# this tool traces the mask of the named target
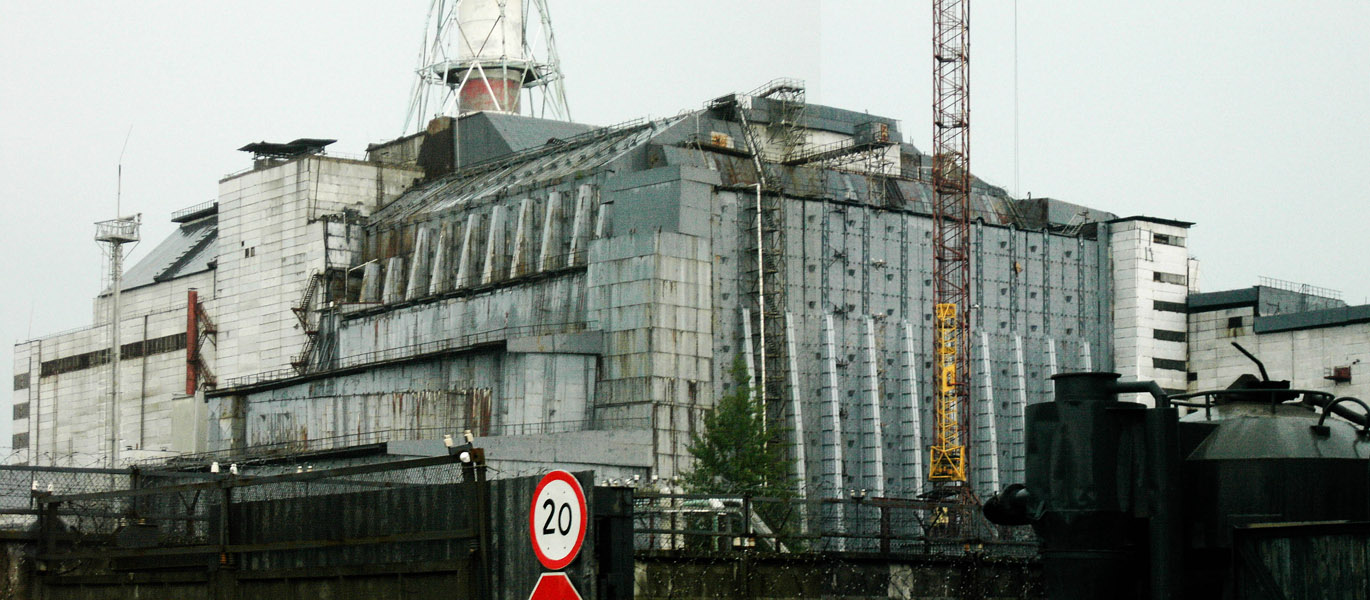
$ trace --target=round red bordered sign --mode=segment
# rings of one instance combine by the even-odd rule
[[[587,513],[585,495],[578,481],[568,471],[556,470],[545,475],[537,485],[530,510],[530,531],[533,550],[539,561],[547,568],[557,570],[564,568],[574,560],[583,543],[587,525]]]

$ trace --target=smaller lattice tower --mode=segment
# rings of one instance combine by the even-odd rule
[[[433,0],[425,26],[425,34],[418,61],[417,77],[405,123],[406,132],[422,131],[433,117],[453,116],[480,111],[493,111],[564,120],[570,120],[550,17],[545,0]]]
[[[124,245],[140,241],[141,214],[97,222],[96,242],[101,244],[108,264],[107,281],[111,294],[109,309],[110,345],[109,354],[111,367],[110,380],[110,392],[107,406],[106,427],[106,462],[112,469],[118,465],[119,420],[118,400],[120,395],[119,376],[122,349],[119,324],[122,316],[121,295]]]

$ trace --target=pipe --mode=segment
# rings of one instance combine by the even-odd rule
[[[1044,504],[1032,495],[1024,484],[1011,484],[999,493],[992,496],[983,504],[982,511],[985,517],[993,523],[1000,525],[1015,526],[1033,524],[1041,518],[1044,512]]]
[[[1146,461],[1155,490],[1151,505],[1152,513],[1149,521],[1150,596],[1154,600],[1169,600],[1176,597],[1183,568],[1180,561],[1184,553],[1183,537],[1178,418],[1177,410],[1168,406],[1145,411]]]
[[[755,186],[756,196],[755,200],[756,216],[756,241],[757,245],[756,258],[757,262],[758,308],[758,327],[759,343],[757,355],[759,370],[758,382],[760,403],[762,410],[762,430],[764,435],[767,430],[769,412],[767,402],[766,319],[765,314],[766,306],[765,274],[762,205],[762,184],[758,182]],[[759,155],[759,148],[755,151]]]
[[[139,406],[138,449],[143,449],[145,442],[146,393],[148,352],[147,342],[149,315],[144,315],[140,348],[142,349],[139,397]]]
[[[31,390],[32,389],[33,399],[28,426],[31,435],[30,446],[27,453],[29,465],[40,465],[39,458],[41,454],[41,433],[42,396],[41,392],[42,374],[43,342],[39,339],[37,346],[38,377],[34,378],[32,365],[29,369]]]
[[[1256,364],[1264,381],[1270,381],[1270,379],[1263,363],[1237,342],[1231,342],[1232,345],[1248,358]]]
[[[1357,398],[1348,396],[1330,400],[1325,397],[1321,397],[1321,405],[1317,399],[1309,402],[1324,409],[1317,427],[1324,427],[1328,413],[1335,414],[1362,427],[1362,432],[1370,432],[1370,405]],[[1360,405],[1367,412],[1359,413],[1341,405],[1348,402]]]
[[[1157,408],[1170,408],[1169,397],[1155,381],[1132,381],[1130,382],[1114,382],[1111,387],[1111,391],[1116,394],[1127,393],[1148,393],[1157,401]]]

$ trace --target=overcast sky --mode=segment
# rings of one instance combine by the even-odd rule
[[[1193,221],[1189,248],[1202,262],[1201,288],[1208,291],[1254,285],[1262,275],[1341,290],[1352,305],[1370,297],[1370,248],[1362,177],[1370,157],[1370,3],[1362,0],[1277,1],[1152,0],[1148,2],[976,0],[972,17],[972,167],[981,177],[1023,195],[1049,196],[1114,212]],[[170,232],[169,212],[217,197],[218,178],[250,166],[249,156],[233,150],[250,141],[337,138],[336,151],[361,154],[367,144],[399,136],[402,132],[428,1],[121,2],[115,3],[0,0],[0,215],[11,256],[0,263],[0,382],[12,380],[12,342],[88,324],[103,265],[92,222],[115,216],[116,168],[124,138],[123,211],[144,213],[144,246],[133,251],[133,262]],[[927,151],[931,127],[931,1],[857,0],[549,0],[574,120],[606,125],[644,116],[669,116],[729,92],[750,90],[777,76],[806,79],[810,101],[902,119],[905,138]]]

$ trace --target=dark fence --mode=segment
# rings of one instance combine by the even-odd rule
[[[1038,546],[1029,528],[1005,528],[989,525],[975,508],[911,499],[814,499],[757,497],[738,495],[666,494],[640,491],[635,495],[634,518],[635,548],[639,551],[682,551],[686,553],[712,553],[751,549],[782,554],[842,552],[960,556],[973,554],[1005,557],[1034,558]]]
[[[38,517],[39,586],[51,597],[112,598],[140,595],[201,598],[232,587],[245,597],[279,593],[350,598],[394,589],[418,578],[429,582],[420,587],[449,589],[471,597],[489,597],[488,540],[492,528],[487,485],[454,455],[263,476],[231,473],[132,472],[122,489],[90,491],[40,489],[31,493]]]
[[[226,593],[240,597],[405,597],[438,591],[462,597],[524,599],[542,568],[533,556],[528,535],[528,512],[537,477],[485,481],[480,469],[463,465],[458,457],[444,456],[270,475],[139,470],[23,468],[0,469],[0,499],[9,518],[25,520],[9,528],[36,542],[37,588],[48,598],[213,598]],[[634,560],[643,597],[800,597],[871,594],[878,589],[909,589],[905,597],[1039,597],[1036,544],[1024,528],[998,529],[951,503],[897,498],[811,499],[664,493],[620,487],[593,488],[589,473],[578,476],[591,499],[592,526],[580,558],[566,570],[584,597],[623,597],[633,586]]]
[[[467,464],[457,455],[276,474],[111,471],[113,489],[29,491],[30,506],[24,516],[36,518],[37,587],[46,598],[113,598],[328,597],[341,599],[387,597],[459,597],[524,600],[543,571],[532,551],[527,518],[538,476],[486,481],[481,457]],[[632,586],[630,543],[598,545],[596,532],[586,538],[579,559],[566,571],[585,598],[593,597],[605,583],[599,550],[626,552],[626,567],[619,567],[617,590]],[[591,507],[608,506],[627,532],[630,495],[595,503],[604,493],[592,493]],[[589,473],[576,476],[587,491],[593,491]],[[595,527],[612,515],[595,514]]]
[[[126,489],[77,493],[35,492],[35,499],[45,523],[43,559],[54,560],[215,554],[220,562],[238,559],[273,568],[291,560],[273,560],[276,552],[372,540],[378,520],[387,535],[400,536],[415,530],[467,530],[471,524],[449,522],[465,513],[459,511],[423,511],[422,500],[441,502],[444,507],[463,496],[455,487],[461,476],[453,457],[441,457],[267,476],[191,473],[156,473],[134,476]],[[437,524],[428,512],[448,520]],[[475,537],[467,531],[460,537]]]

